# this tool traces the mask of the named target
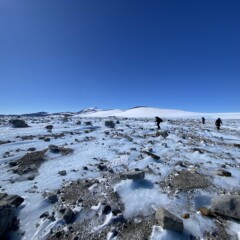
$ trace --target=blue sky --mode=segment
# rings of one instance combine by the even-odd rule
[[[70,0],[0,0],[0,113],[21,113],[43,111],[53,112],[62,111],[77,111],[85,107],[94,106],[102,108],[126,108],[140,105],[182,110],[206,112],[239,112],[240,88],[240,0],[203,0],[199,1],[187,0]]]

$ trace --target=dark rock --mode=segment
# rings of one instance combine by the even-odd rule
[[[35,179],[35,175],[33,174],[31,175],[30,175],[26,178],[29,180],[34,180]]]
[[[155,218],[158,223],[159,224],[165,229],[171,230],[173,231],[182,232],[184,227],[183,225],[183,221],[178,217],[172,213],[167,210],[163,208],[161,208],[156,211]]]
[[[5,196],[1,198],[0,203],[1,204],[6,204],[10,205],[8,204],[15,206],[13,207],[17,207],[23,203],[24,199],[21,197],[17,195],[5,195]]]
[[[67,208],[64,213],[63,218],[64,220],[67,224],[73,222],[75,215],[73,211],[69,208]]]
[[[231,177],[232,176],[231,172],[228,171],[223,169],[219,169],[216,171],[216,175],[228,177]]]
[[[17,162],[15,161],[11,161],[8,163],[10,167],[14,167],[17,166]]]
[[[53,125],[47,125],[45,128],[50,131],[53,129]]]
[[[15,207],[13,205],[9,204],[0,204],[0,238],[2,237],[5,232],[11,229],[13,220],[14,220],[15,214]]]
[[[233,218],[240,220],[240,196],[224,195],[219,195],[221,196],[214,197],[212,200],[211,204],[211,208],[214,213],[228,217]]]
[[[49,217],[49,212],[48,211],[44,212],[44,213],[40,215],[40,218]]]
[[[91,121],[87,121],[86,123],[85,121],[85,125],[90,126],[92,125],[92,122]]]
[[[60,151],[58,146],[52,144],[48,146],[49,150],[53,153],[59,153]]]
[[[142,171],[129,171],[124,173],[123,173],[120,175],[122,179],[129,179],[136,180],[140,180],[144,179],[145,175],[146,174]]]
[[[107,170],[107,166],[103,164],[100,164],[97,166],[100,171],[102,171]]]
[[[115,127],[115,123],[113,121],[109,120],[110,121],[105,121],[105,126],[110,128],[114,128]]]
[[[48,138],[44,138],[45,143],[46,142],[48,142],[52,139]]]
[[[104,208],[102,212],[102,213],[107,215],[108,214],[111,212],[111,206],[107,205],[105,206],[104,207]]]
[[[58,197],[57,194],[50,192],[46,192],[43,194],[46,199],[47,197],[47,200],[51,203],[56,203],[58,201]]]
[[[58,174],[62,176],[65,176],[67,174],[66,170],[61,170],[63,171],[59,171]]]
[[[74,150],[70,148],[59,147],[59,150],[62,155],[66,155],[70,154],[74,152]]]
[[[123,212],[119,209],[113,209],[112,212],[114,216],[119,215],[117,214],[121,213]]]
[[[10,123],[15,127],[18,128],[22,128],[29,127],[28,124],[25,123],[25,121],[18,119],[12,119],[11,121],[10,119]]]
[[[34,152],[32,151],[36,151],[36,148],[32,147],[32,148],[27,149],[27,151]]]
[[[160,157],[151,152],[147,151],[144,151],[142,152],[150,156],[156,160],[159,160],[160,158]]]

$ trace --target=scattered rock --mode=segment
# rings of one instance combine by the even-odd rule
[[[45,128],[50,131],[53,129],[53,125],[47,125]]]
[[[56,203],[58,201],[58,197],[57,194],[50,192],[44,192],[43,195],[43,197],[47,199],[50,203]]]
[[[145,178],[145,173],[142,171],[127,171],[129,172],[122,173],[121,176],[122,179],[128,179],[137,180],[141,180]]]
[[[74,149],[62,147],[60,147],[58,148],[61,154],[64,155],[72,154],[74,151]]]
[[[188,213],[184,213],[182,216],[182,218],[186,219],[190,218],[190,214]]]
[[[97,166],[100,171],[106,171],[107,170],[107,166],[101,163],[97,165]]]
[[[30,181],[35,179],[35,175],[33,174],[32,174],[27,177],[28,181],[29,179]]]
[[[109,120],[110,121],[105,121],[105,126],[110,128],[114,128],[115,127],[115,123],[113,121]]]
[[[24,128],[29,127],[24,120],[17,119],[13,119],[9,121],[15,128]]]
[[[36,149],[35,147],[30,147],[32,148],[28,148],[27,151],[33,152],[37,150]]]
[[[219,195],[221,196],[214,197],[212,200],[211,204],[211,208],[214,213],[228,217],[233,218],[240,220],[240,197],[239,195],[235,196],[229,195]]]
[[[231,177],[232,176],[231,172],[228,171],[223,169],[219,169],[216,171],[216,175],[220,176]]]
[[[198,209],[198,212],[199,210],[202,216],[215,217],[216,215],[211,211],[213,210],[203,207],[202,207]]]
[[[165,229],[171,230],[173,231],[182,232],[184,227],[183,225],[183,221],[178,217],[172,213],[167,210],[163,208],[159,208],[156,212],[155,217],[156,221]]]
[[[58,174],[62,176],[65,176],[67,174],[66,170],[61,170],[63,171],[59,171]]]
[[[156,133],[156,137],[162,136],[163,138],[167,138],[169,134],[168,131],[160,131],[162,132],[157,131]]]
[[[39,216],[41,217],[39,218],[44,218],[49,217],[49,212],[47,211],[45,212]]]
[[[67,224],[73,222],[75,215],[73,211],[69,208],[67,208],[64,213],[63,218],[64,220]]]
[[[49,150],[53,153],[59,153],[60,151],[58,146],[54,145],[52,145],[52,144],[48,146]]]
[[[144,151],[142,152],[150,156],[156,160],[159,160],[160,158],[160,157],[153,153],[149,151]]]

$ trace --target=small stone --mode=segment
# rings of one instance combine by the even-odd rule
[[[45,127],[46,129],[51,131],[53,129],[53,125],[48,125]]]
[[[32,147],[33,148],[28,148],[27,151],[32,151],[30,152],[36,151],[36,148]]]
[[[48,211],[44,212],[44,213],[40,215],[40,218],[49,217],[49,212]]]
[[[61,170],[63,171],[59,171],[58,174],[62,176],[65,176],[67,174],[66,170]]]
[[[220,176],[231,177],[232,176],[231,172],[228,171],[223,169],[219,169],[216,171],[216,175]]]
[[[189,213],[184,213],[182,216],[182,218],[187,219],[191,216],[190,215]]]
[[[34,180],[35,176],[34,174],[30,175],[26,178],[31,181],[32,180]]]
[[[107,205],[106,205],[103,210],[102,213],[107,215],[108,214],[111,212],[111,206]]]
[[[214,215],[214,214],[211,210],[204,207],[202,207],[197,210],[200,211],[201,215],[204,216],[213,217]]]

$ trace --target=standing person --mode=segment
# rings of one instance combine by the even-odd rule
[[[206,118],[202,117],[202,124],[205,124],[205,119]]]
[[[215,124],[218,130],[220,130],[220,125],[221,127],[222,122],[221,118],[218,118],[215,122]]]
[[[160,118],[159,117],[155,117],[155,121],[158,128],[159,130],[160,128],[160,123],[164,121]]]

